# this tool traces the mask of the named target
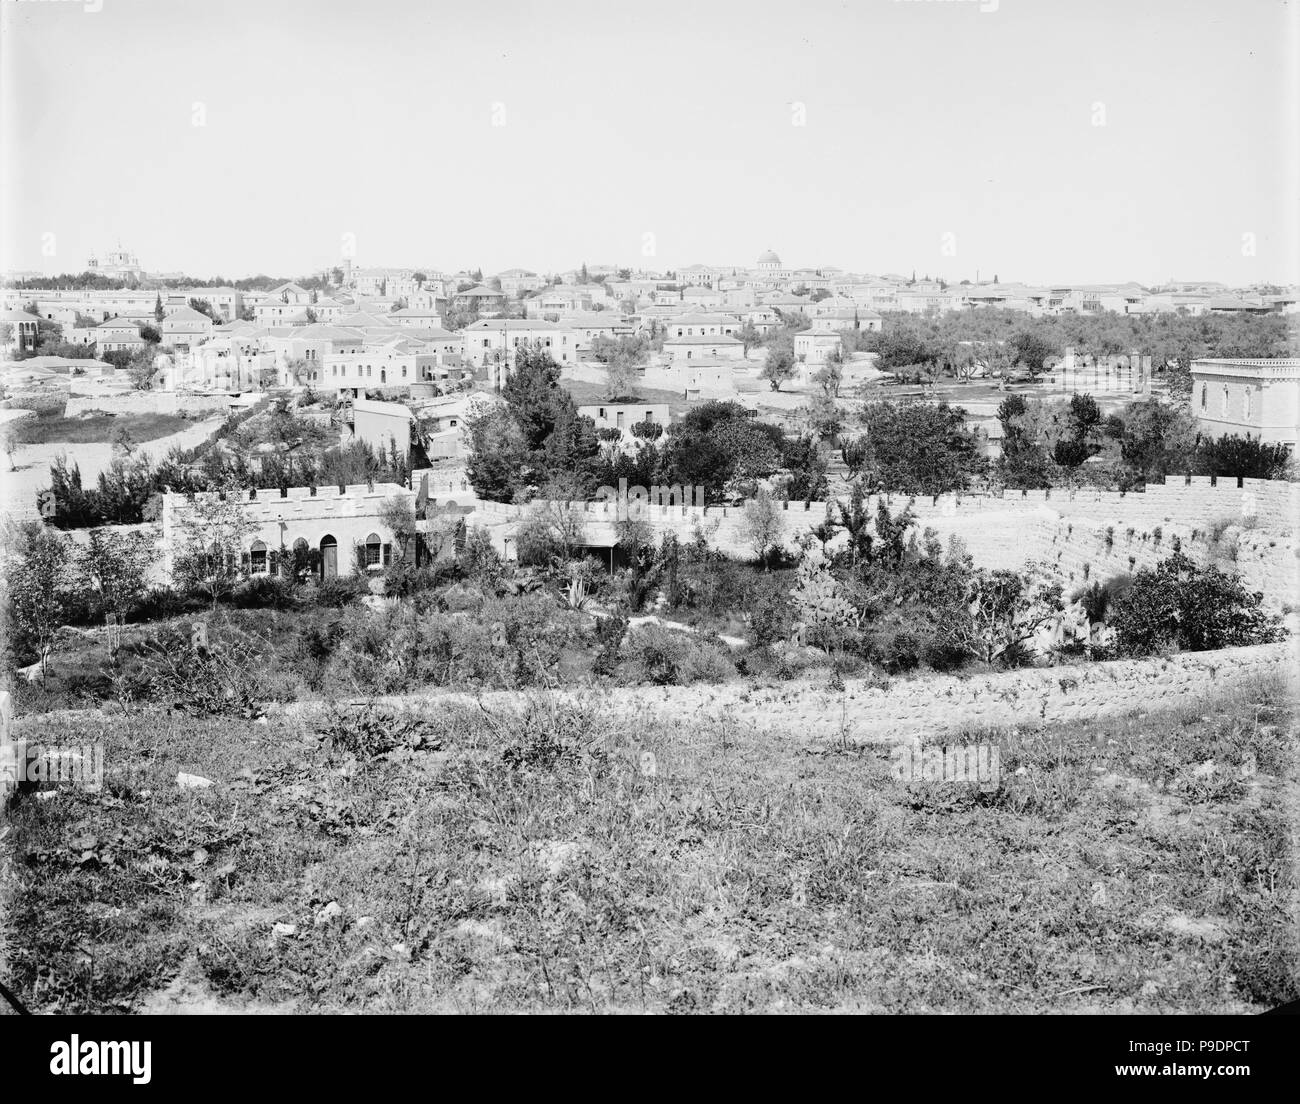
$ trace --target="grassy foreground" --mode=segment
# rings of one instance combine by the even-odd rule
[[[887,746],[806,754],[794,739],[673,717],[617,729],[598,709],[558,710],[539,697],[520,718],[430,705],[399,717],[354,709],[314,724],[145,713],[52,715],[23,722],[26,739],[105,744],[106,782],[100,794],[64,787],[48,799],[25,792],[10,812],[6,979],[34,1011],[484,1011],[1253,1012],[1300,996],[1293,827],[1297,822],[1294,701],[1281,685],[1255,685],[1175,713],[991,735],[1002,742],[1002,786],[990,793],[967,785],[895,782]],[[178,770],[213,778],[211,789],[179,789]]]

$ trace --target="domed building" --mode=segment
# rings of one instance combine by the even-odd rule
[[[779,256],[773,251],[769,249],[763,252],[758,258],[756,266],[759,272],[778,272],[781,268],[781,262]]]

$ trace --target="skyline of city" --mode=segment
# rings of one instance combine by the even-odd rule
[[[156,271],[305,273],[339,261],[349,247],[360,264],[391,265],[432,258],[449,267],[559,271],[582,261],[667,270],[698,263],[740,263],[770,244],[794,267],[836,266],[851,271],[1045,282],[1213,280],[1232,286],[1298,281],[1296,7],[1269,0],[1228,8],[1211,2],[1095,5],[876,1],[851,10],[820,4],[761,20],[764,5],[658,6],[653,10],[585,15],[506,1],[489,12],[438,13],[404,0],[373,6],[282,0],[273,23],[256,4],[105,0],[100,4],[4,4],[0,106],[5,142],[1,265],[12,270],[72,272],[120,238]]]

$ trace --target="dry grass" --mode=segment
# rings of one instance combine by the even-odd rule
[[[23,736],[107,744],[105,792],[62,791],[48,801],[24,794],[10,818],[19,890],[9,909],[10,984],[39,1011],[185,1010],[560,1011],[1252,1012],[1299,996],[1294,925],[1297,899],[1288,831],[1296,816],[1294,702],[1272,684],[1174,713],[995,735],[1003,742],[1003,785],[991,794],[958,784],[905,786],[893,780],[886,747],[805,753],[799,739],[670,717],[621,726],[594,710],[558,708],[540,696],[520,719],[431,704],[398,718],[343,711],[317,731],[230,719],[196,720],[157,713],[25,720]],[[215,779],[210,790],[178,790],[178,769]]]

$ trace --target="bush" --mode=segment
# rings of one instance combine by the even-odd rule
[[[1133,577],[1130,589],[1115,602],[1110,622],[1116,633],[1116,647],[1120,654],[1134,656],[1147,655],[1170,649],[1196,651],[1261,644],[1281,640],[1285,634],[1279,618],[1261,609],[1262,594],[1246,592],[1239,579],[1212,565],[1200,567],[1182,553],[1176,553],[1152,569],[1143,569]]]
[[[691,635],[675,632],[651,625],[647,625],[632,632],[627,638],[625,650],[631,674],[638,680],[660,685],[688,685],[694,682],[721,682],[735,676],[736,670],[729,656],[722,653],[719,648]]]
[[[333,577],[321,581],[315,589],[314,598],[318,605],[333,608],[341,608],[361,596],[370,592],[366,580],[354,575]]]
[[[596,625],[596,638],[598,646],[598,652],[594,668],[596,674],[606,676],[613,675],[617,669],[621,644],[628,628],[628,620],[620,616],[598,618]]]
[[[226,714],[250,717],[258,714],[260,701],[270,697],[293,697],[276,691],[270,665],[260,660],[258,642],[246,634],[212,631],[206,647],[195,647],[189,627],[168,629],[143,648],[140,677],[148,683],[152,697],[169,703],[177,710],[207,714]]]
[[[790,580],[783,576],[767,576],[754,580],[745,594],[745,605],[750,614],[750,629],[753,643],[762,646],[788,639],[793,631],[794,613],[789,592]]]
[[[515,538],[517,562],[522,566],[549,567],[553,558],[561,554],[560,542],[556,539],[551,522],[539,511],[528,514],[518,524]]]
[[[292,607],[296,602],[295,588],[290,581],[280,576],[260,574],[249,579],[237,589],[233,597],[233,605],[239,608],[284,610]]]
[[[405,559],[392,564],[383,574],[384,594],[392,597],[409,598],[432,590],[439,582],[439,572],[429,565],[425,565],[418,568]]]

